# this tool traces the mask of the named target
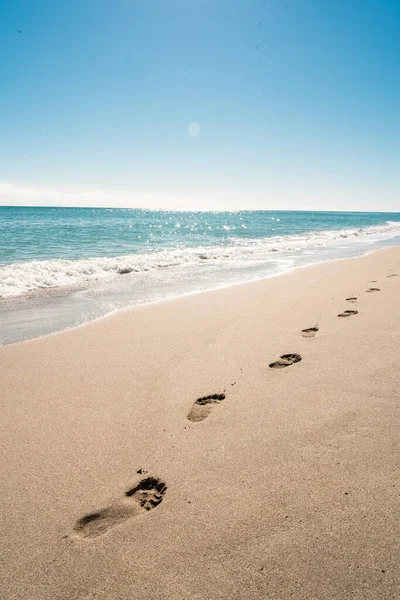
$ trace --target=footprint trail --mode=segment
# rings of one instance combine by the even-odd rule
[[[338,317],[348,317],[359,314],[357,310],[346,310],[339,314],[338,313]]]
[[[152,477],[146,477],[135,486],[126,492],[124,497],[114,502],[109,506],[92,513],[87,514],[77,521],[74,530],[77,535],[82,538],[92,538],[97,537],[105,533],[110,529],[130,519],[155,508],[162,502],[167,489],[167,485],[159,479]]]
[[[319,331],[319,327],[316,326],[314,327],[307,328],[302,330],[302,336],[305,337],[315,337],[316,333]]]
[[[218,403],[225,399],[225,393],[216,393],[197,399],[194,403],[190,412],[187,417],[190,421],[194,422],[198,422],[204,420],[210,414],[211,410],[213,404]]]
[[[278,360],[274,362],[269,364],[269,368],[279,369],[287,367],[301,361],[302,359],[301,355],[300,355],[296,353],[290,353],[292,354],[287,354],[281,355],[281,356]]]

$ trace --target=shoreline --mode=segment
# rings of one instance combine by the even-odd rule
[[[197,290],[176,295],[177,296],[168,297],[114,309],[110,312],[87,321],[50,333],[19,341],[0,344],[0,348],[18,344],[22,344],[59,335],[94,324],[105,319],[112,318],[130,311],[141,309],[162,303],[172,302],[184,298],[218,291],[247,285],[270,280],[284,276],[301,269],[317,267],[327,264],[344,261],[351,261],[361,259],[377,252],[381,252],[388,249],[395,248],[400,248],[400,245],[370,249],[363,254],[353,257],[341,257],[318,262],[301,265],[296,265],[283,272],[271,275],[261,278],[257,278],[241,282],[230,283],[204,290]],[[54,296],[59,295],[60,287],[54,290]],[[45,295],[47,291],[52,295],[53,287],[48,290],[43,290]],[[28,295],[33,292],[27,292]],[[75,288],[80,290],[81,288]]]
[[[356,258],[309,265],[275,277],[130,308],[70,330],[0,348],[1,430],[4,451],[0,460],[1,498],[5,516],[0,592],[9,600],[110,600],[149,600],[219,599],[280,600],[284,598],[338,600],[394,600],[400,580],[396,559],[398,544],[398,345],[400,341],[400,247],[391,247]],[[346,318],[337,318],[344,310],[358,311]],[[303,337],[303,329],[316,328],[312,336]],[[278,363],[285,354],[293,364]]]

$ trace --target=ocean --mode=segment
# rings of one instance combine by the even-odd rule
[[[122,209],[35,207],[0,207],[0,344],[12,343],[63,330],[105,315],[121,308],[165,299],[180,295],[278,275],[296,267],[318,262],[358,256],[377,248],[400,244],[400,213],[364,213],[281,211],[187,212]]]

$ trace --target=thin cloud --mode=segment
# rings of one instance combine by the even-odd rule
[[[78,190],[62,190],[27,187],[16,185],[12,183],[0,183],[0,205],[33,206],[93,207],[111,207],[132,208],[192,210],[196,208],[200,209],[205,206],[209,207],[209,201],[198,198],[184,198],[169,196],[160,196],[138,192],[122,191]]]
[[[139,191],[117,190],[65,190],[33,187],[7,182],[0,182],[0,206],[40,206],[122,208],[132,209],[137,208],[153,210],[208,211],[274,210],[321,211],[376,211],[397,212],[399,203],[397,190],[386,190],[378,194],[376,190],[365,188],[333,189],[328,185],[321,189],[288,187],[249,191],[245,194],[241,191],[225,191],[212,197],[195,197],[183,194],[178,196],[144,193]]]

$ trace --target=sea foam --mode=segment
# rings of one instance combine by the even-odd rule
[[[123,276],[132,276],[136,273],[208,264],[210,260],[215,264],[235,265],[243,262],[268,260],[272,253],[302,252],[360,236],[364,239],[368,236],[389,237],[400,235],[400,222],[388,221],[384,225],[349,229],[315,231],[294,235],[278,236],[254,239],[238,238],[227,238],[224,245],[185,247],[112,257],[96,257],[73,260],[59,259],[18,262],[0,267],[0,297],[5,298],[45,289],[74,286],[85,286],[95,282]]]

